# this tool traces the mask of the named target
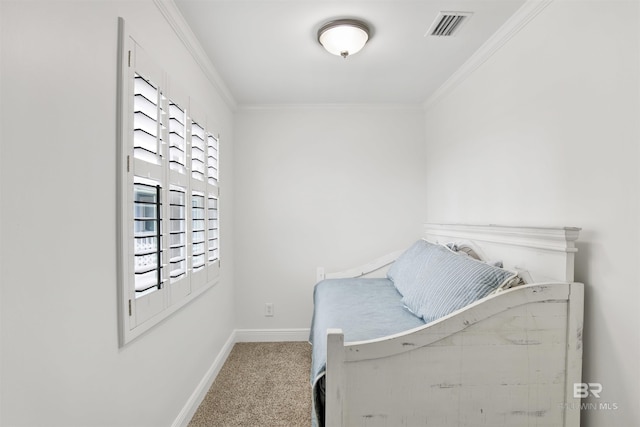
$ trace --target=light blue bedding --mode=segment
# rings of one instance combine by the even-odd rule
[[[396,289],[392,281],[388,279],[351,278],[347,279],[330,279],[319,282],[314,288],[314,312],[309,342],[313,343],[312,354],[311,382],[313,386],[313,395],[318,425],[324,426],[324,376],[326,364],[326,331],[330,328],[339,328],[343,330],[345,342],[351,342],[379,338],[411,329],[426,324],[423,320],[413,314],[404,306],[401,295]]]

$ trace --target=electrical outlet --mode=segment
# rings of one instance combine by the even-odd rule
[[[273,303],[265,303],[265,314],[263,314],[267,317],[273,317],[274,315],[274,307]]]

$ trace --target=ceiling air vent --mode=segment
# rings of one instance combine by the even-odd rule
[[[473,14],[469,12],[440,12],[431,26],[425,36],[453,36],[470,17]]]

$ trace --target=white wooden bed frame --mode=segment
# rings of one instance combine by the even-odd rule
[[[579,426],[580,399],[574,397],[574,383],[581,383],[583,306],[583,284],[573,282],[575,244],[580,228],[551,228],[426,224],[424,230],[426,239],[433,242],[470,241],[481,249],[487,259],[501,259],[506,268],[527,269],[535,283],[508,290],[479,301],[432,323],[398,334],[374,340],[345,343],[341,329],[328,329],[327,340],[325,426],[510,426]],[[396,252],[367,265],[344,272],[324,275],[320,268],[318,278],[379,276],[400,252]]]

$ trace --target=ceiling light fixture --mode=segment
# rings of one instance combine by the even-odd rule
[[[321,27],[318,31],[318,41],[328,52],[345,58],[358,52],[362,49],[369,39],[370,35],[369,27],[363,22],[355,19],[341,19],[328,22]]]

